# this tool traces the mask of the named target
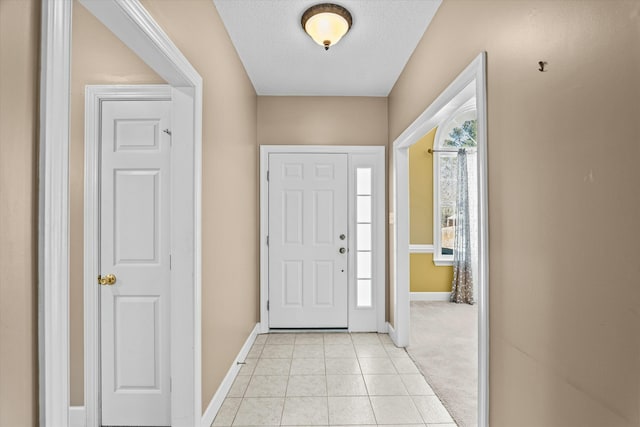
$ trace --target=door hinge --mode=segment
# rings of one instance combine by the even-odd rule
[[[266,239],[266,245],[269,246],[269,237],[267,234]]]
[[[266,176],[268,182],[269,180],[269,171],[267,171]]]
[[[170,253],[169,258],[169,268],[171,271],[172,267],[172,256]]]
[[[269,311],[270,307],[270,303],[268,299],[267,304],[267,311]]]

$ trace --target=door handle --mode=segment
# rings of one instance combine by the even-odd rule
[[[110,286],[115,284],[117,279],[115,275],[113,274],[109,274],[103,277],[100,274],[97,279],[98,280],[98,284],[105,286]]]
[[[343,254],[346,253],[346,249],[343,247],[342,246],[339,250],[339,253]]]

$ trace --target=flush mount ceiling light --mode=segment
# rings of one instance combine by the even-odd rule
[[[315,5],[306,10],[302,16],[301,23],[304,30],[315,42],[322,46],[327,50],[334,45],[348,32],[352,25],[352,17],[349,11],[343,7],[335,4],[327,3]]]

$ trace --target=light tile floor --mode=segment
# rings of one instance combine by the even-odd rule
[[[259,335],[214,421],[212,426],[372,426],[379,425],[445,427],[456,427],[455,423],[407,354],[403,349],[396,348],[386,334],[311,333],[282,334]]]

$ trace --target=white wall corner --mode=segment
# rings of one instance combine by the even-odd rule
[[[449,301],[451,293],[449,292],[410,292],[410,301]]]
[[[387,327],[389,336],[395,345],[398,346],[398,338],[397,333],[393,326],[388,322],[387,323]]]
[[[203,427],[210,427],[214,420],[221,406],[242,366],[239,362],[244,362],[245,359],[261,330],[260,323],[257,323],[242,347],[217,390],[203,414],[201,425]]]
[[[84,406],[71,406],[69,409],[69,427],[86,427],[86,423],[85,408]]]

